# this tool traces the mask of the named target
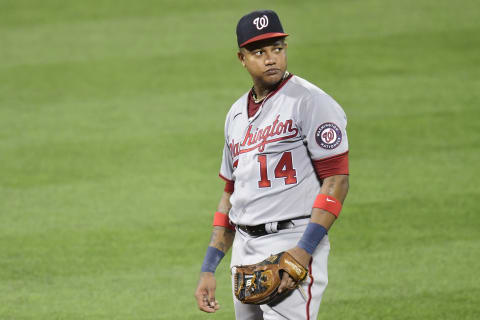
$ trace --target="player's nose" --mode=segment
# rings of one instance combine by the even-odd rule
[[[275,57],[272,52],[266,51],[265,54],[265,65],[270,66],[275,64],[276,62]]]

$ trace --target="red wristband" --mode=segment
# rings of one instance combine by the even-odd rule
[[[318,194],[314,202],[313,208],[317,208],[322,209],[331,213],[337,217],[337,219],[339,215],[342,208],[342,205],[340,201],[333,197],[328,195],[322,194]]]
[[[231,223],[228,217],[228,215],[220,212],[215,212],[214,216],[213,225],[214,226],[221,226],[232,230],[235,231],[235,225]]]

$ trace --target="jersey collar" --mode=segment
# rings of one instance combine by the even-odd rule
[[[263,106],[266,102],[269,99],[277,93],[293,76],[293,74],[286,71],[286,77],[278,84],[276,88],[267,95],[262,101],[262,103],[259,109],[253,117],[249,119],[249,121],[253,121],[260,113]],[[250,97],[253,95],[253,87],[252,87],[247,95],[246,103],[244,107],[244,112],[246,112],[247,120],[248,118],[248,105]]]

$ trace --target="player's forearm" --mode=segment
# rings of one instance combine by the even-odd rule
[[[228,217],[227,215],[231,207],[230,201],[229,201],[231,194],[224,191],[215,214],[214,224],[209,245],[202,266],[201,271],[204,272],[214,273],[218,265],[232,245],[235,233],[235,231],[230,228]],[[217,225],[217,218],[220,218],[220,225]]]
[[[349,175],[335,175],[330,177],[325,178],[322,185],[320,193],[326,195],[331,196],[339,201],[343,204],[348,192],[349,186]],[[335,215],[325,210],[317,208],[313,208],[312,213],[311,221],[324,226],[328,230],[332,225],[336,219]]]
[[[214,226],[212,232],[209,245],[210,246],[218,249],[225,253],[231,248],[235,234],[235,231],[232,230],[224,227],[218,226]]]
[[[311,256],[320,242],[327,233],[329,229],[333,224],[341,209],[341,205],[345,199],[348,192],[349,183],[348,182],[348,175],[336,175],[325,178],[319,195],[315,201],[310,223],[307,226],[302,237],[295,248],[291,252],[303,265],[307,264]]]
[[[230,248],[232,244],[235,235],[234,231],[228,228],[220,226],[214,226],[211,237],[209,245],[218,249],[226,253]],[[226,214],[230,211],[231,206],[230,199],[231,193],[223,192],[216,211]]]

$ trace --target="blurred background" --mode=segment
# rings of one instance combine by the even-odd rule
[[[224,186],[218,175],[222,151],[224,118],[231,104],[252,86],[250,77],[236,60],[236,23],[241,16],[253,10],[271,8],[279,14],[288,36],[289,71],[314,83],[335,98],[347,112],[350,149],[350,191],[341,216],[330,233],[332,247],[329,264],[330,281],[321,306],[319,319],[478,319],[480,314],[480,219],[479,215],[480,99],[480,2],[473,0],[428,0],[382,1],[378,0],[272,1],[119,1],[0,0],[0,319],[234,319],[227,257],[217,272],[217,297],[223,309],[212,316],[198,312],[193,295],[210,232],[213,214]]]

